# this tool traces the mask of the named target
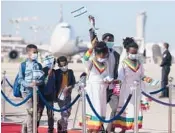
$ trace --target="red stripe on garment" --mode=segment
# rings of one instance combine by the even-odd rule
[[[134,125],[130,126],[123,126],[119,124],[113,124],[113,127],[117,128],[121,128],[125,130],[129,130],[134,129]],[[138,129],[141,129],[142,128],[142,124],[138,124]]]

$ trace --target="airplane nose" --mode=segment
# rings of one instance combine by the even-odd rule
[[[58,26],[57,26],[54,31],[51,37],[51,47],[50,51],[53,53],[58,52],[56,51],[61,51],[66,43],[68,43],[70,36],[70,35],[69,31],[70,33],[69,29],[63,29]]]
[[[50,52],[54,54],[54,55],[58,55],[60,54],[64,55],[66,53],[70,53],[74,48],[75,50],[74,40],[75,42],[75,37],[73,27],[66,23],[61,23],[59,24],[58,24],[53,32],[52,36],[51,37],[51,43]]]

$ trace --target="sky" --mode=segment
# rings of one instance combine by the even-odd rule
[[[35,34],[34,32],[28,28],[33,25],[42,26],[54,26],[58,23],[60,15],[59,12],[60,4],[63,8],[63,17],[64,21],[70,23],[74,28],[76,35],[86,41],[89,41],[89,34],[88,30],[90,27],[88,21],[88,16],[89,14],[94,16],[96,20],[96,24],[99,29],[97,33],[99,37],[106,32],[110,32],[114,34],[116,43],[121,44],[124,37],[128,36],[132,36],[132,37],[136,35],[136,15],[142,11],[146,11],[147,16],[146,31],[146,42],[160,42],[165,41],[169,43],[171,47],[175,49],[175,2],[171,1],[171,2],[144,1],[146,2],[138,1],[134,2],[134,1],[123,2],[117,1],[95,1],[73,1],[69,2],[67,1],[63,2],[59,1],[2,1],[1,6],[1,34],[10,34],[15,35],[15,25],[10,23],[9,20],[13,18],[38,16],[36,17],[40,18],[37,21],[23,22],[20,23],[20,35],[29,41],[33,39],[35,35],[38,42],[49,43],[52,32],[53,29],[47,30],[41,30]],[[88,12],[80,17],[74,18],[71,12],[81,7],[85,6]]]

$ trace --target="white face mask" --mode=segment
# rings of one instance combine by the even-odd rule
[[[107,58],[98,58],[97,61],[101,63],[108,61],[107,60]]]
[[[38,56],[38,54],[36,53],[32,53],[31,58],[33,60],[37,60]]]
[[[59,68],[64,72],[66,72],[68,69],[68,65],[64,66]]]
[[[107,47],[109,48],[113,48],[114,44],[114,42],[106,42]]]
[[[130,54],[129,52],[128,58],[132,60],[138,60],[139,57],[138,54]]]

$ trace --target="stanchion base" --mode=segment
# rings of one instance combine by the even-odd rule
[[[21,133],[21,129],[22,125],[21,124],[13,123],[1,123],[1,133]],[[39,127],[39,133],[47,133],[47,127]],[[68,133],[81,133],[81,131],[72,130],[68,130]],[[56,130],[54,130],[54,133],[56,133]]]

